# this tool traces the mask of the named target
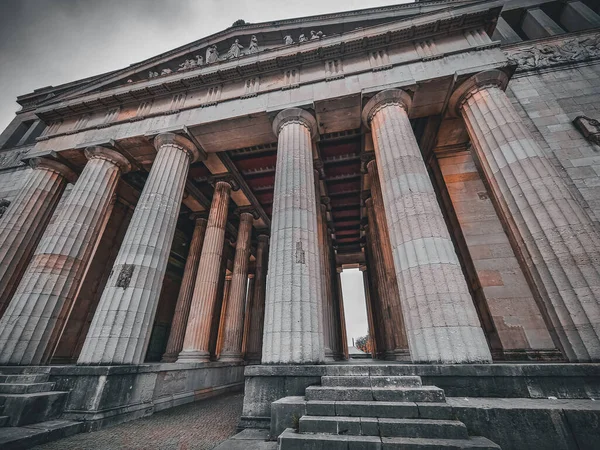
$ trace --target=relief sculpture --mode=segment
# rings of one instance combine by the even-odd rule
[[[595,58],[600,57],[600,33],[596,35],[572,38],[553,44],[534,45],[506,51],[507,56],[509,61],[518,66],[517,71],[524,71],[549,67],[557,64],[583,61]]]

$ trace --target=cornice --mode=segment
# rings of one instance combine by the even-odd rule
[[[112,90],[69,100],[38,109],[37,114],[46,120],[54,120],[64,117],[141,101],[159,96],[222,83],[229,81],[237,81],[302,65],[365,52],[395,44],[409,43],[416,40],[459,32],[484,25],[493,24],[501,8],[494,4],[490,8],[483,3],[479,5],[468,4],[475,10],[457,14],[457,10],[437,12],[395,22],[357,30],[340,35],[327,37],[317,41],[280,47],[273,51],[264,51],[256,54],[243,56],[233,61],[227,61],[203,66],[197,70],[186,72],[176,72],[169,76],[121,86]]]

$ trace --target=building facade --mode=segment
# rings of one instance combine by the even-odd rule
[[[61,366],[63,373],[91,373],[97,368],[158,363],[161,371],[237,368],[231,379],[208,388],[242,383],[242,365],[318,364],[348,358],[340,274],[343,267],[359,267],[363,274],[373,355],[380,360],[432,364],[469,364],[518,361],[579,363],[600,361],[600,10],[596,1],[529,0],[499,1],[442,0],[256,24],[237,22],[227,30],[123,69],[56,87],[43,88],[17,98],[22,108],[0,138],[0,366]]]

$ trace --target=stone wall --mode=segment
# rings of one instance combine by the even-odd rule
[[[573,193],[582,203],[596,224],[600,228],[600,147],[587,141],[571,122],[578,116],[585,115],[593,119],[600,119],[600,61],[581,65],[565,66],[545,71],[519,73],[511,80],[507,92],[517,110],[523,118],[536,139],[551,158],[571,188]]]

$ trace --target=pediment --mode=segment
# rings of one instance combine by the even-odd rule
[[[231,27],[223,31],[125,68],[95,78],[87,83],[80,83],[38,103],[38,106],[54,104],[88,94],[99,93],[123,86],[128,86],[134,89],[149,82],[164,80],[167,84],[174,75],[190,73],[211,67],[216,68],[233,60],[241,60],[259,56],[267,58],[279,50],[288,50],[295,47],[300,52],[306,44],[328,40],[351,32],[420,16],[426,16],[441,10],[482,2],[474,0],[445,0],[441,1],[428,1],[377,8],[255,24],[236,23]]]

